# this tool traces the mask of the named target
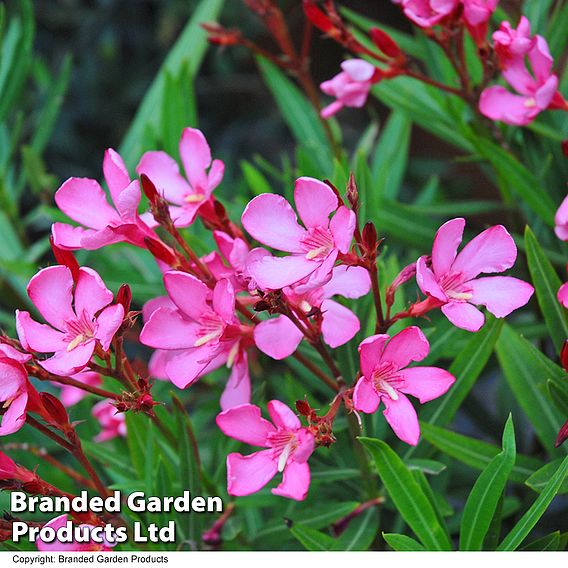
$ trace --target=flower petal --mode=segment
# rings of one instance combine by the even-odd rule
[[[45,353],[55,352],[61,350],[66,349],[67,344],[64,340],[64,334],[47,325],[39,323],[32,319],[29,312],[16,310],[16,326],[19,339],[25,349]]]
[[[140,335],[140,342],[150,347],[161,349],[181,349],[192,348],[197,340],[197,325],[184,318],[178,310],[174,310],[163,307],[160,307],[152,313],[149,319],[145,324]]]
[[[164,276],[164,284],[170,298],[182,312],[190,318],[196,321],[200,318],[202,314],[212,311],[207,302],[210,297],[210,290],[203,282],[194,276],[180,271],[169,271]]]
[[[228,381],[220,399],[220,405],[223,411],[240,405],[249,403],[251,396],[251,387],[247,356],[244,352],[239,361],[234,362]]]
[[[86,229],[59,222],[55,222],[52,226],[51,232],[55,245],[66,250],[76,250],[82,248],[82,239],[86,236],[90,236],[97,233],[97,230]]]
[[[435,275],[441,277],[449,271],[456,257],[458,247],[462,240],[466,221],[462,218],[457,218],[446,222],[437,231],[434,241],[432,251],[432,268]]]
[[[494,315],[499,318],[505,317],[515,310],[527,304],[534,292],[533,286],[526,282],[512,277],[499,276],[474,279],[466,284],[472,288],[473,296],[470,301],[472,304],[483,305]]]
[[[424,294],[435,298],[445,303],[448,299],[445,293],[440,286],[432,270],[427,266],[425,257],[420,257],[416,263],[416,280],[418,285]]]
[[[448,319],[455,326],[468,331],[476,332],[482,327],[485,321],[485,318],[482,312],[481,312],[471,304],[464,302],[449,302],[441,307],[441,311]]]
[[[284,314],[277,317],[263,321],[256,325],[254,329],[254,341],[259,350],[271,357],[277,360],[281,360],[287,358],[295,352],[303,337],[302,333]]]
[[[0,402],[3,403],[12,399],[20,392],[25,390],[27,382],[27,374],[22,365],[6,358],[2,357],[0,360]]]
[[[227,456],[227,490],[230,495],[237,496],[242,496],[249,495],[258,491],[264,487],[276,474],[278,470],[277,462],[271,458],[272,450],[266,450],[246,456],[236,453],[232,453]]]
[[[294,198],[297,211],[304,225],[308,228],[321,226],[327,228],[329,224],[329,215],[338,208],[338,201],[337,197],[331,188],[319,180],[309,177],[302,177],[296,180],[294,192]]]
[[[345,254],[349,251],[356,223],[355,213],[344,206],[340,206],[330,222],[330,229],[333,236],[335,245],[339,251]]]
[[[113,293],[107,288],[99,274],[91,268],[85,267],[81,267],[79,271],[79,275],[75,291],[74,298],[75,312],[79,318],[84,312],[90,319],[94,317],[97,312],[112,302],[113,298]]]
[[[362,376],[357,383],[353,395],[353,403],[356,410],[369,414],[376,412],[380,403],[381,398],[375,389],[371,381]]]
[[[200,378],[215,356],[208,345],[202,347],[184,350],[179,352],[167,360],[165,368],[166,374],[170,381],[179,388],[184,389],[191,385]]]
[[[385,418],[397,436],[403,441],[414,446],[418,444],[420,433],[419,423],[415,409],[407,397],[403,394],[399,392],[397,401],[386,396],[382,398],[386,408],[383,412]]]
[[[103,162],[103,174],[111,195],[113,201],[117,206],[117,201],[121,193],[130,183],[130,177],[122,157],[113,148],[108,148],[105,152]]]
[[[348,308],[332,300],[324,300],[321,306],[321,310],[323,314],[322,328],[323,339],[331,348],[335,348],[345,344],[349,341],[356,335],[360,328],[360,322],[356,315]]]
[[[247,204],[242,216],[242,223],[247,232],[258,241],[277,250],[302,253],[300,242],[306,231],[298,224],[296,215],[288,202],[281,196],[273,194],[263,194],[256,197]]]
[[[405,381],[405,386],[399,389],[400,391],[418,398],[422,404],[439,397],[446,393],[455,381],[455,377],[445,370],[437,367],[414,367],[399,371]]]
[[[235,294],[233,286],[228,279],[223,279],[218,281],[214,289],[212,303],[214,311],[227,323],[232,323],[235,319]]]
[[[328,299],[335,295],[339,295],[348,298],[354,299],[359,298],[365,295],[369,292],[371,285],[370,278],[368,272],[365,268],[357,266],[352,266],[340,265],[333,268],[331,280],[323,286],[324,298]]]
[[[269,434],[276,431],[275,427],[267,420],[261,417],[260,407],[250,404],[243,404],[231,408],[219,414],[216,418],[216,422],[218,426],[225,435],[242,442],[253,446],[268,447],[267,440]]]
[[[109,348],[112,340],[122,323],[124,318],[124,307],[120,304],[115,304],[104,309],[97,318],[98,328],[96,333],[96,337],[100,342],[103,350],[107,351]]]
[[[269,414],[274,424],[278,428],[283,428],[287,430],[296,430],[300,428],[301,424],[299,419],[293,411],[286,405],[280,401],[276,400],[272,400],[268,402],[267,407]]]
[[[28,399],[28,395],[26,391],[23,391],[13,400],[1,418],[0,429],[0,436],[3,436],[11,434],[21,429],[25,422],[26,418],[26,410]]]
[[[91,340],[83,344],[78,345],[69,351],[66,350],[57,352],[54,356],[46,360],[38,361],[40,365],[49,372],[61,376],[69,376],[83,370],[92,357],[95,347],[95,341]]]
[[[177,162],[166,153],[161,151],[153,151],[144,153],[136,169],[137,174],[145,174],[153,183],[160,194],[164,196],[166,200],[177,205],[182,205],[184,202],[184,197],[191,192],[190,186],[180,173]]]
[[[391,338],[387,344],[382,354],[381,361],[386,361],[394,363],[397,369],[404,369],[411,361],[420,361],[428,355],[430,348],[429,343],[420,328],[413,326],[406,328]]]
[[[45,268],[39,271],[30,281],[27,287],[29,297],[46,321],[56,328],[61,330],[65,329],[65,320],[70,319],[74,319],[75,315],[72,308],[72,291],[74,283],[71,272],[67,267],[58,265]]]
[[[361,59],[349,59],[342,62],[341,67],[353,81],[361,82],[368,81],[372,78],[375,72],[375,67],[370,63]]]
[[[292,255],[284,257],[275,257],[269,255],[256,259],[248,265],[248,269],[249,273],[259,287],[263,289],[277,290],[293,284],[308,276],[320,267],[322,263],[314,260],[308,260],[302,255]]]
[[[207,178],[206,169],[210,166],[212,158],[210,148],[203,133],[200,130],[192,128],[184,128],[179,144],[179,150],[182,163],[183,163],[186,175],[194,191],[198,189],[204,190],[207,186]]]
[[[277,487],[272,489],[273,494],[301,501],[305,499],[308,493],[310,482],[310,469],[307,463],[289,462],[286,466],[283,473],[283,481]]]
[[[562,285],[558,291],[557,296],[559,302],[566,308],[568,308],[568,283],[566,283]]]
[[[385,334],[378,334],[367,338],[361,342],[358,348],[360,355],[360,365],[362,373],[365,377],[370,378],[375,368],[381,359],[385,344],[389,338],[389,336]]]

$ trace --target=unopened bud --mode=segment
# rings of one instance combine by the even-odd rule
[[[313,0],[304,0],[303,5],[305,15],[312,24],[321,31],[325,33],[329,33],[333,31],[335,27],[329,17],[314,4]]]
[[[565,140],[561,142],[561,146],[564,156],[568,158],[568,140]]]
[[[564,443],[565,440],[568,439],[568,421],[566,421],[564,425],[562,427],[559,432],[555,443],[555,447],[557,448]]]
[[[568,339],[566,339],[561,351],[560,358],[562,366],[567,373],[568,371]]]
[[[362,239],[365,246],[367,250],[371,252],[375,251],[378,245],[377,238],[377,232],[375,226],[372,222],[367,222],[364,227],[362,233]]]
[[[173,249],[165,244],[160,240],[148,237],[145,237],[144,241],[149,252],[156,258],[167,264],[172,268],[179,267],[179,261]]]
[[[69,418],[66,410],[62,403],[54,396],[49,393],[43,392],[39,394],[41,402],[52,422],[60,426],[65,426],[69,424]]]
[[[58,264],[65,266],[71,271],[72,276],[75,283],[78,281],[79,275],[79,265],[72,252],[68,250],[63,249],[57,246],[54,241],[53,236],[49,236],[50,244],[55,258]]]
[[[401,55],[401,51],[397,43],[393,40],[391,36],[384,31],[378,28],[372,28],[369,33],[372,40],[375,45],[380,51],[386,55],[391,58],[396,58]]]
[[[296,409],[300,415],[305,416],[310,416],[312,411],[312,410],[309,404],[306,400],[299,400],[295,402]]]

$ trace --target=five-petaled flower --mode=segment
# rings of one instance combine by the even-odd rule
[[[343,205],[339,206],[338,198],[329,186],[315,179],[303,176],[296,181],[294,197],[298,213],[306,228],[301,227],[291,206],[282,196],[268,193],[257,196],[248,204],[242,216],[243,227],[258,241],[275,249],[291,253],[284,257],[266,256],[248,263],[248,271],[260,288],[275,290],[295,283],[315,273],[315,279],[323,280],[330,272],[339,254],[348,253],[355,228],[355,214]]]
[[[283,472],[283,481],[271,493],[297,500],[303,500],[307,495],[310,482],[310,471],[307,461],[314,449],[314,435],[306,428],[301,426],[300,420],[285,404],[277,400],[272,400],[267,405],[268,411],[273,423],[261,417],[260,407],[249,404],[239,405],[223,412],[217,416],[216,422],[224,434],[245,443],[267,449],[245,456],[235,452],[227,455],[227,468],[228,494],[236,496],[244,496],[258,491],[271,481],[277,473]]]
[[[179,144],[179,153],[184,167],[187,180],[181,175],[177,162],[173,158],[163,151],[156,151],[146,152],[142,157],[136,169],[137,173],[146,175],[170,204],[170,214],[176,226],[183,227],[190,225],[194,220],[200,209],[206,204],[210,202],[214,189],[221,183],[224,173],[224,163],[219,160],[212,160],[210,148],[202,132],[192,128],[184,128]]]
[[[359,108],[364,106],[373,83],[377,82],[380,76],[379,70],[374,67],[371,63],[360,59],[351,59],[344,61],[341,65],[342,71],[331,79],[322,83],[320,87],[323,92],[328,95],[337,99],[320,111],[323,118],[329,118],[345,107]]]
[[[455,11],[461,0],[395,0],[395,3],[401,4],[405,15],[413,22],[417,25],[423,28],[429,28],[440,23],[443,20],[451,15]]]
[[[435,303],[440,306],[445,316],[456,326],[471,331],[477,331],[484,325],[485,317],[474,305],[483,305],[496,317],[502,318],[526,304],[535,290],[530,284],[516,278],[505,276],[497,276],[477,278],[481,273],[503,272],[514,265],[517,254],[516,246],[511,236],[502,225],[494,226],[482,232],[466,245],[458,255],[457,250],[462,240],[465,223],[464,218],[457,218],[447,222],[437,231],[431,255],[431,266],[428,265],[427,257],[418,258],[416,269],[416,276],[419,287]]]
[[[406,394],[416,397],[421,403],[425,403],[446,393],[456,379],[448,372],[437,367],[419,367],[405,368],[413,361],[420,361],[428,355],[430,346],[426,338],[418,327],[410,326],[391,338],[387,334],[374,335],[364,340],[359,346],[361,370],[362,376],[357,383],[353,395],[353,401],[355,409],[365,413],[375,413],[381,402],[386,406],[383,414],[397,436],[407,444],[417,445],[420,434],[420,429],[416,412]]]
[[[53,374],[62,376],[75,374],[87,366],[98,344],[106,352],[109,348],[112,340],[124,319],[124,307],[119,304],[111,304],[114,295],[106,287],[98,273],[87,267],[80,267],[76,286],[69,268],[57,265],[40,270],[30,281],[27,288],[28,294],[32,302],[49,325],[36,323],[27,311],[16,311],[16,322],[18,335],[22,344],[26,349],[40,353],[55,353],[52,357],[37,362],[45,369]]]

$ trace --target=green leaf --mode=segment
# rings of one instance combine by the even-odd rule
[[[528,486],[536,492],[541,493],[551,478],[557,470],[561,463],[562,459],[560,458],[545,465],[528,478],[525,483]],[[557,494],[563,494],[568,493],[568,479],[566,479],[560,488]]]
[[[377,534],[378,520],[378,516],[377,511],[371,508],[351,521],[347,529],[341,535],[334,545],[333,550],[339,551],[368,550]]]
[[[448,468],[447,467],[446,464],[434,460],[428,459],[412,458],[405,461],[406,465],[411,471],[414,470],[422,471],[424,473],[432,475],[438,475]]]
[[[386,533],[382,533],[383,538],[392,549],[396,551],[404,551],[408,552],[419,551],[426,551],[426,549],[418,542],[414,539],[408,536],[402,534]]]
[[[503,451],[496,456],[483,471],[477,480],[466,502],[461,522],[460,535],[460,550],[482,550],[483,543],[498,505],[515,462],[516,448],[513,423],[510,415],[503,432]]]
[[[568,321],[564,307],[560,304],[557,298],[557,293],[562,283],[556,272],[544,253],[531,229],[527,226],[525,230],[525,241],[528,266],[535,289],[538,302],[553,341],[558,353],[568,335]]]
[[[201,0],[191,19],[187,24],[167,57],[150,87],[147,91],[127,132],[120,147],[120,152],[128,168],[132,168],[144,150],[145,133],[151,128],[157,128],[161,123],[162,118],[160,110],[165,93],[165,84],[167,73],[174,77],[178,76],[183,66],[188,64],[192,77],[195,77],[208,47],[207,34],[201,27],[201,23],[214,21],[219,14],[224,0]]]
[[[496,550],[503,551],[509,551],[516,550],[534,527],[545,512],[552,501],[557,494],[568,473],[568,455],[564,459],[554,475],[551,478],[544,489],[534,503],[505,538]]]
[[[496,347],[497,356],[504,375],[518,402],[534,428],[537,435],[543,445],[551,455],[558,456],[560,451],[554,449],[554,442],[562,423],[560,415],[547,395],[547,381],[554,372],[555,365],[528,341],[522,337],[509,325],[505,325]],[[564,372],[558,367],[557,376],[564,376]]]
[[[370,438],[358,438],[374,459],[378,473],[382,480],[389,495],[401,516],[428,550],[451,550],[451,544],[445,530],[441,525],[431,504],[400,457],[383,441]]]
[[[552,533],[534,541],[530,543],[521,549],[521,551],[558,551],[560,546],[561,538],[560,531],[556,531]]]
[[[299,542],[309,551],[327,551],[332,549],[336,542],[333,538],[315,529],[299,524],[293,523],[289,530]]]
[[[446,454],[474,468],[482,470],[486,468],[500,450],[497,446],[423,422],[420,423],[422,436],[431,444]],[[543,465],[539,459],[517,454],[515,463],[510,475],[510,481],[522,484]]]

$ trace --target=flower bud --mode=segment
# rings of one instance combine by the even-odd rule
[[[377,48],[386,55],[391,58],[396,58],[401,55],[401,51],[398,45],[391,37],[391,36],[384,31],[378,28],[372,28],[369,33],[371,39]]]
[[[127,284],[123,284],[119,289],[116,298],[116,303],[122,305],[124,309],[124,313],[127,314],[130,310],[132,298],[132,294],[130,286]]]
[[[335,28],[329,17],[324,12],[318,8],[312,0],[304,0],[303,4],[304,12],[307,18],[316,28],[325,33],[331,33]]]
[[[179,262],[173,250],[168,246],[158,239],[154,239],[149,237],[145,237],[144,241],[149,252],[157,259],[167,264],[173,268],[179,268]]]
[[[561,351],[560,358],[562,366],[567,373],[568,371],[568,339],[566,339]]]
[[[364,227],[362,233],[362,239],[367,251],[376,251],[378,245],[377,238],[377,232],[375,226],[372,222],[367,222]]]
[[[563,141],[562,140],[561,146],[564,156],[568,158],[568,139]]]
[[[78,281],[79,273],[79,265],[72,252],[68,250],[65,250],[57,246],[54,241],[53,236],[50,236],[49,239],[52,250],[57,263],[60,265],[66,266],[71,271],[73,279],[75,283]]]
[[[559,432],[555,443],[555,447],[557,448],[564,443],[565,440],[568,439],[568,421],[566,421],[564,425],[562,427]]]
[[[41,402],[47,413],[51,419],[51,421],[59,426],[65,426],[69,425],[69,418],[66,410],[62,403],[54,396],[49,393],[43,392],[39,394]]]

